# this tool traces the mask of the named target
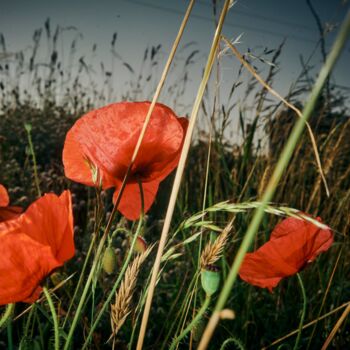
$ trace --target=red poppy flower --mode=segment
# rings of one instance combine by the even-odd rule
[[[0,222],[12,219],[18,216],[22,212],[22,208],[21,207],[13,206],[9,206],[9,197],[6,188],[2,185],[0,183]]]
[[[320,253],[329,249],[333,242],[333,236],[330,229],[322,229],[308,221],[291,217],[284,220],[275,227],[271,235],[270,240],[253,253],[247,253],[241,266],[239,273],[240,277],[245,281],[253,285],[263,288],[267,288],[271,291],[279,283],[282,278],[293,275],[302,269],[306,264],[312,262]],[[316,219],[321,222],[320,218]]]
[[[130,162],[147,113],[151,102],[123,102],[112,104],[90,112],[80,118],[67,133],[63,153],[63,162],[66,176],[75,181],[91,186],[97,185],[92,175],[97,168],[103,189],[115,187],[114,200],[117,196],[128,166]],[[156,104],[137,157],[132,169],[118,209],[128,219],[135,220],[140,216],[141,204],[139,188],[137,181],[141,181],[143,186],[145,213],[150,208],[155,198],[160,182],[171,173],[178,163],[188,121],[184,118],[178,118],[171,109],[161,104]]]
[[[0,223],[0,305],[17,302],[33,302],[38,299],[41,291],[40,283],[51,271],[60,266],[74,255],[73,226],[71,195],[69,191],[65,191],[59,197],[54,194],[47,194],[36,201],[22,214],[18,218]]]

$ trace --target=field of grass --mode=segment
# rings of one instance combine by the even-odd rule
[[[271,87],[278,76],[277,68],[282,47],[262,52],[258,60],[248,53],[239,58],[219,34],[213,44],[195,102],[188,109],[181,103],[188,90],[187,80],[197,52],[180,43],[180,54],[169,64],[180,61],[176,68],[183,67],[171,86],[158,99],[179,115],[185,110],[188,118],[199,118],[187,127],[194,137],[184,141],[183,152],[190,146],[187,158],[181,156],[184,174],[172,172],[161,184],[151,209],[137,220],[127,220],[112,203],[113,189],[104,190],[72,181],[66,176],[62,161],[62,153],[67,132],[79,118],[87,112],[112,102],[151,100],[158,92],[160,73],[153,68],[159,64],[158,55],[162,48],[158,45],[147,48],[141,67],[130,67],[127,62],[121,62],[132,74],[126,90],[116,94],[112,90],[114,73],[102,66],[103,82],[94,86],[98,72],[82,57],[76,57],[73,40],[69,57],[64,65],[59,42],[63,28],[52,29],[48,20],[43,27],[34,33],[32,50],[17,54],[7,53],[5,38],[0,36],[0,183],[8,189],[11,205],[26,208],[44,193],[53,192],[59,195],[66,189],[71,190],[73,203],[75,256],[40,282],[45,289],[36,302],[1,306],[0,349],[133,349],[142,345],[144,349],[310,349],[347,349],[350,345],[350,259],[348,234],[350,226],[350,123],[347,96],[332,85],[332,80],[320,81],[322,75],[311,77],[307,66],[303,67],[298,79],[284,98],[292,107],[286,105],[280,98],[271,99]],[[311,263],[302,267],[297,274],[284,278],[272,292],[247,283],[237,276],[240,260],[246,251],[254,251],[268,241],[275,225],[290,216],[319,218],[331,229],[334,239],[332,246]],[[220,70],[220,52],[226,46],[226,54],[233,55],[240,69],[226,100],[220,98],[218,79]],[[211,295],[202,288],[203,276],[215,264],[214,278],[220,277],[219,287]],[[349,31],[349,17],[340,31],[333,54],[337,57]],[[160,240],[168,232],[166,238],[158,272],[156,258]],[[234,118],[239,119],[239,140],[230,139]],[[315,140],[315,145],[298,112],[309,121]],[[5,288],[7,274],[0,267],[0,289]],[[170,196],[176,198],[173,215],[167,210]],[[114,35],[110,54],[117,56]],[[332,62],[326,61],[324,71],[331,70]],[[213,66],[210,84],[205,84]],[[215,318],[220,321],[209,332]],[[150,305],[147,323],[147,296]],[[170,80],[172,71],[163,76]],[[260,74],[266,85],[258,81]]]

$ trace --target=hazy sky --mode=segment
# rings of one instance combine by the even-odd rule
[[[58,1],[38,0],[27,1],[13,0],[0,0],[0,32],[5,35],[8,51],[15,52],[31,45],[33,31],[42,25],[49,16],[53,29],[56,25],[65,26],[75,26],[83,36],[79,41],[77,48],[80,54],[87,57],[94,43],[97,44],[99,57],[96,59],[106,62],[107,67],[111,59],[110,48],[113,33],[118,32],[116,50],[132,67],[139,66],[146,46],[161,43],[165,58],[169,51],[188,3],[184,0],[62,0]],[[314,50],[319,38],[317,27],[305,0],[238,0],[229,13],[222,33],[231,39],[243,34],[238,48],[243,54],[249,47],[260,52],[264,47],[275,48],[286,38],[286,42],[279,61],[280,70],[273,86],[283,93],[287,92],[290,85],[300,72],[301,68],[299,56],[308,57]],[[197,56],[198,64],[193,67],[194,77],[198,77],[205,63],[205,55],[209,50],[214,30],[212,0],[197,0],[192,15],[184,36],[182,43],[196,41],[195,47],[201,51]],[[313,0],[313,4],[317,11],[323,24],[327,23],[331,26],[340,24],[349,8],[347,1],[335,0]],[[334,79],[336,83],[345,87],[350,87],[349,72],[350,53],[349,42],[335,70]],[[234,73],[239,65],[234,59],[227,59],[223,62],[222,75],[222,85],[228,84],[235,78]],[[321,61],[319,47],[311,61],[314,66],[313,73],[317,74]],[[326,36],[328,51],[335,36],[336,29]],[[128,73],[126,69],[120,68],[120,76],[125,77]],[[194,87],[198,86],[199,81],[192,81]]]

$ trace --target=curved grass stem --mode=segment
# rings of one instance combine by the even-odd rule
[[[297,276],[298,280],[301,290],[303,298],[303,307],[300,322],[299,324],[297,336],[293,350],[297,350],[299,345],[300,340],[304,322],[306,312],[307,300],[306,294],[303,282],[301,277],[299,273],[297,273]]]

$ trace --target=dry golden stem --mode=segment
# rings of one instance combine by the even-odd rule
[[[339,329],[341,325],[344,321],[350,312],[350,304],[349,304],[341,316],[338,320],[331,332],[327,338],[321,350],[326,350],[331,342],[336,333]]]
[[[232,228],[232,221],[229,222],[229,223],[220,234],[216,239],[214,242],[208,242],[201,255],[201,268],[205,268],[205,266],[210,265],[214,265],[217,260],[219,260],[222,255],[223,251],[228,239],[229,234]]]
[[[312,321],[306,324],[302,327],[303,330],[313,325],[319,321],[328,317],[329,316],[333,315],[333,314],[346,307],[350,307],[350,302],[347,302],[331,311]],[[278,344],[299,332],[299,329],[297,329],[280,338],[276,340],[267,346],[262,348],[261,350],[266,350],[269,348]]]
[[[298,117],[302,118],[302,112],[296,107],[290,103],[286,100],[266,83],[255,70],[243,57],[230,41],[226,37],[222,35],[221,37],[239,60],[244,66],[257,80],[261,84],[273,95],[279,99],[288,107],[294,111],[298,116]],[[311,128],[310,124],[306,121],[306,126],[308,130],[312,144],[315,156],[319,171],[325,187],[328,198],[330,196],[329,191],[322,167],[321,161],[318,150],[316,141]]]
[[[187,157],[191,143],[192,136],[198,113],[205,90],[207,83],[209,79],[219,43],[220,36],[224,21],[230,5],[230,0],[226,0],[224,4],[216,30],[201,83],[198,90],[196,98],[194,102],[188,127],[175,178],[170,198],[162,232],[156,258],[154,264],[148,293],[145,306],[136,350],[141,350],[143,346],[143,343],[149,317],[152,301],[162,257],[168,234],[174,210]]]

